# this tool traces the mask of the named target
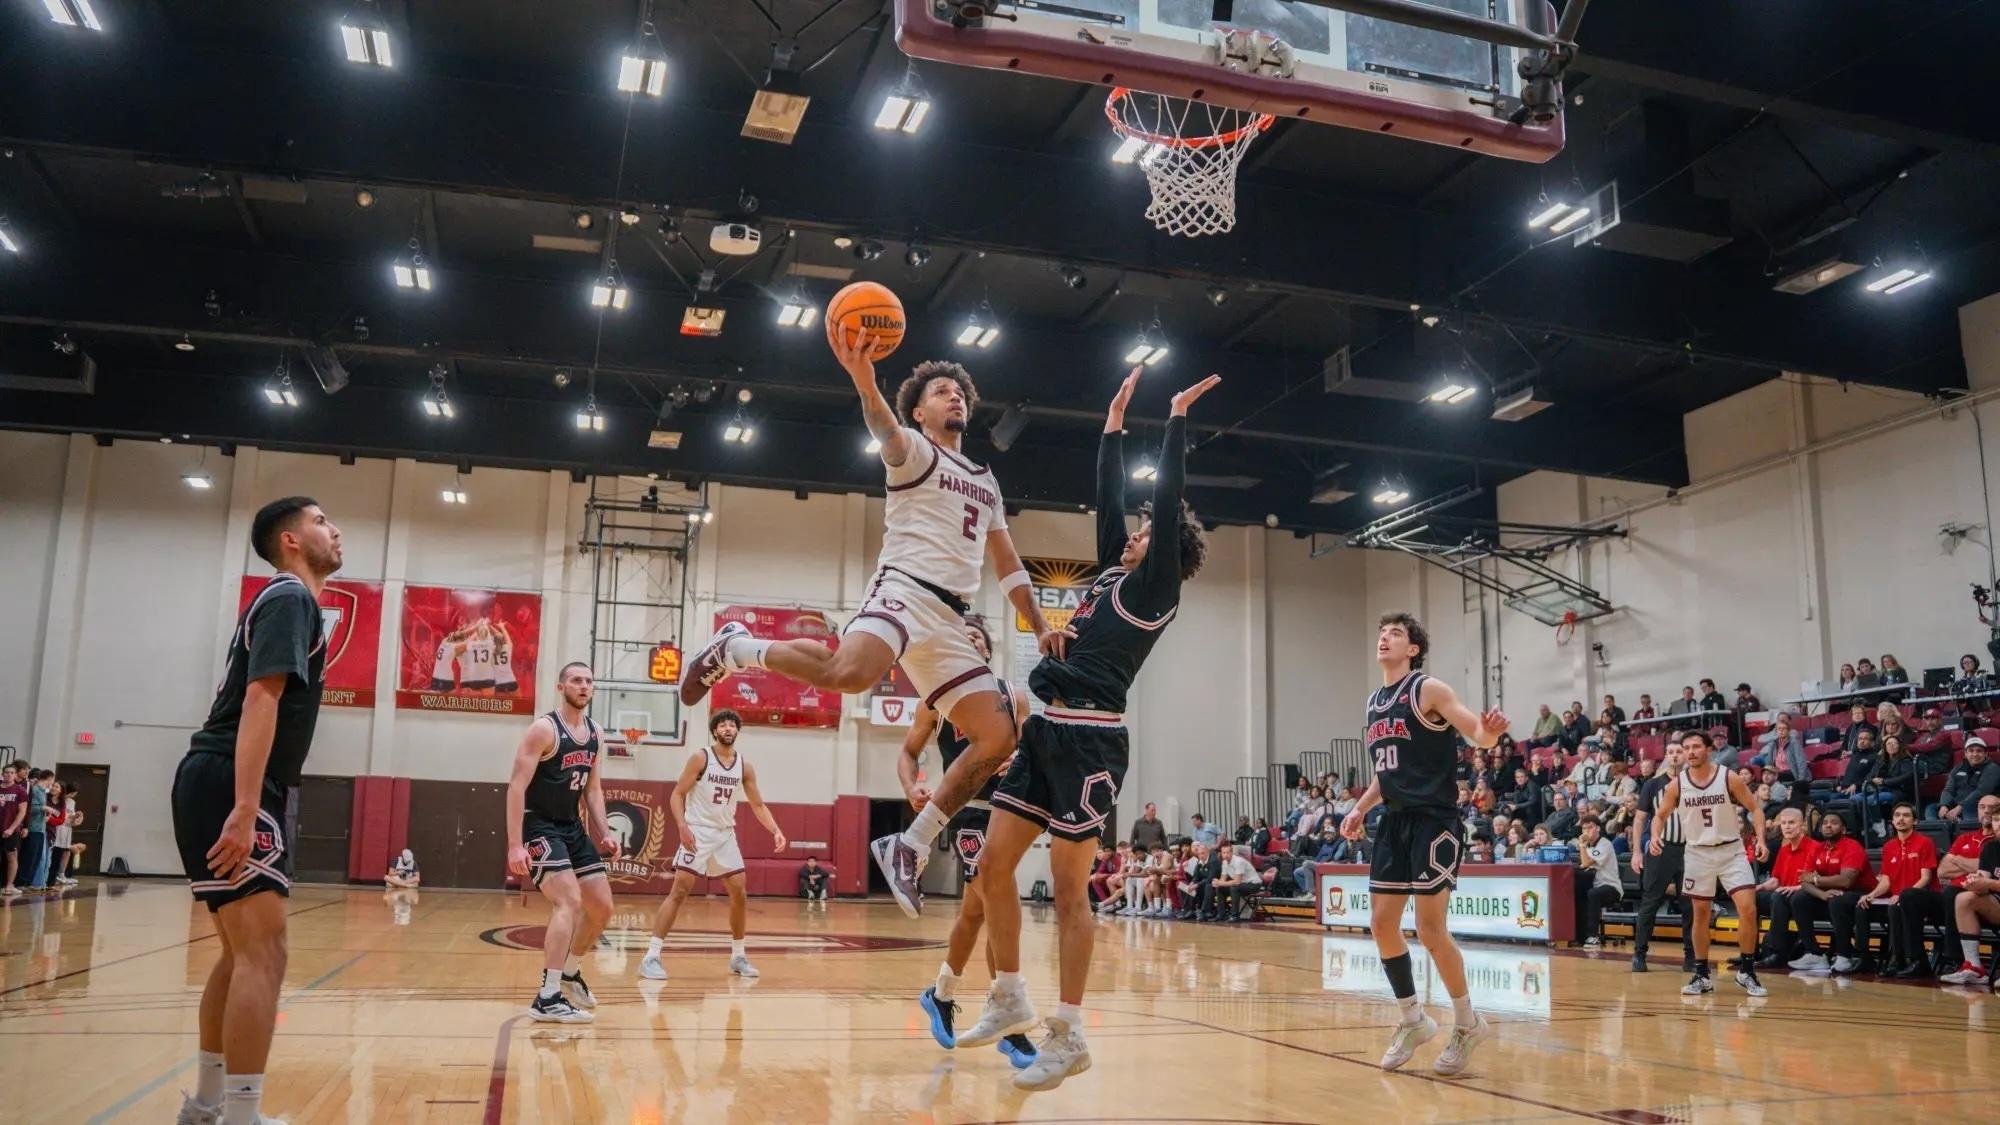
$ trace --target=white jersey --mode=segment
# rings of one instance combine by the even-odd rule
[[[492,687],[495,678],[494,665],[495,644],[491,638],[482,639],[475,637],[467,641],[460,661],[461,669],[461,687]]]
[[[447,641],[440,644],[437,650],[431,677],[434,682],[450,684],[456,680],[454,645]]]
[[[685,809],[686,822],[691,829],[727,830],[733,833],[735,826],[735,807],[742,784],[743,758],[739,752],[727,767],[712,749],[704,748],[705,765],[686,798]]]
[[[511,664],[511,644],[496,644],[495,653],[495,676],[496,686],[502,690],[512,690],[518,687],[518,682]]]
[[[884,538],[878,565],[922,579],[970,601],[980,586],[987,532],[1007,528],[1001,494],[990,468],[979,467],[957,453],[938,446],[919,431],[905,427],[911,450],[902,466],[888,466]]]
[[[1740,842],[1742,836],[1740,820],[1728,788],[1729,771],[1711,763],[1712,774],[1706,786],[1696,784],[1693,766],[1686,769],[1678,776],[1679,798],[1675,811],[1686,844],[1693,846],[1715,846]]]

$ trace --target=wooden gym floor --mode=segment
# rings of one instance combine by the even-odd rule
[[[1318,1123],[1372,1114],[1382,1122],[1991,1120],[2000,1091],[2000,997],[1930,986],[1767,977],[1770,998],[1752,1002],[1724,978],[1713,997],[1682,999],[1676,963],[1634,977],[1620,951],[1593,956],[1493,944],[1469,950],[1475,995],[1499,1031],[1457,1081],[1427,1074],[1441,1040],[1395,1076],[1375,1067],[1392,1018],[1372,943],[1365,934],[1327,935],[1308,925],[1238,927],[1124,920],[1102,921],[1087,1018],[1095,1068],[1049,1094],[1014,1091],[1006,1062],[992,1047],[947,1054],[934,1045],[913,999],[934,975],[954,902],[909,922],[889,903],[752,901],[751,943],[760,981],[727,977],[726,912],[721,898],[690,904],[670,952],[671,981],[640,983],[635,974],[655,899],[621,900],[608,945],[586,961],[600,1004],[594,1027],[536,1025],[522,1014],[537,974],[540,906],[495,893],[427,891],[411,903],[368,889],[305,887],[290,899],[292,951],[265,1106],[290,1122],[900,1122],[1053,1121]],[[0,910],[0,1098],[9,1122],[169,1121],[191,1081],[198,993],[217,948],[207,919],[174,882],[87,883],[61,900],[15,900]],[[1053,1009],[1054,924],[1046,911],[1029,910],[1023,942],[1037,1007]],[[970,1024],[987,978],[976,961],[960,1018]],[[1445,997],[1421,962],[1418,975],[1441,1016]]]

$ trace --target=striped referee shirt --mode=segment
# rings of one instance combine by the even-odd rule
[[[1666,787],[1675,779],[1672,775],[1662,772],[1647,781],[1639,795],[1638,808],[1643,817],[1642,823],[1648,827],[1642,833],[1642,844],[1646,842],[1650,832],[1657,804]],[[1667,819],[1666,826],[1662,834],[1662,842],[1666,844],[1681,844],[1685,842],[1678,816],[1670,815]]]

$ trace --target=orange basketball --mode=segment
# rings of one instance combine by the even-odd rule
[[[886,358],[898,348],[904,336],[906,326],[904,310],[899,298],[884,285],[863,280],[846,286],[834,295],[826,311],[826,325],[830,343],[836,332],[842,333],[841,339],[852,345],[864,330],[874,337],[871,359],[878,361]]]

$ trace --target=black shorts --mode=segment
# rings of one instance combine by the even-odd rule
[[[1426,808],[1391,809],[1383,815],[1377,829],[1370,871],[1370,891],[1377,894],[1406,895],[1449,894],[1454,888],[1464,849],[1465,827],[1455,810]]]
[[[18,834],[0,839],[0,855],[14,854],[19,851],[25,834]]]
[[[1027,719],[1014,760],[991,799],[995,808],[1025,818],[1062,840],[1081,841],[1100,838],[1106,818],[1114,808],[1128,763],[1128,732],[1123,725],[1050,720],[1038,714]]]
[[[529,853],[531,879],[538,888],[547,874],[570,869],[579,878],[595,875],[606,876],[606,866],[580,820],[555,821],[529,811],[523,818],[523,842]]]
[[[977,874],[979,861],[984,849],[991,812],[988,808],[968,806],[952,817],[947,826],[947,835],[962,867],[963,881],[972,882]]]
[[[215,845],[234,804],[236,760],[227,755],[198,751],[187,754],[176,769],[171,798],[172,814],[176,843],[195,898],[214,912],[222,906],[265,890],[288,896],[294,863],[289,841],[293,834],[288,807],[288,791],[267,777],[262,784],[251,853],[233,879],[218,879],[211,874],[206,853]]]

